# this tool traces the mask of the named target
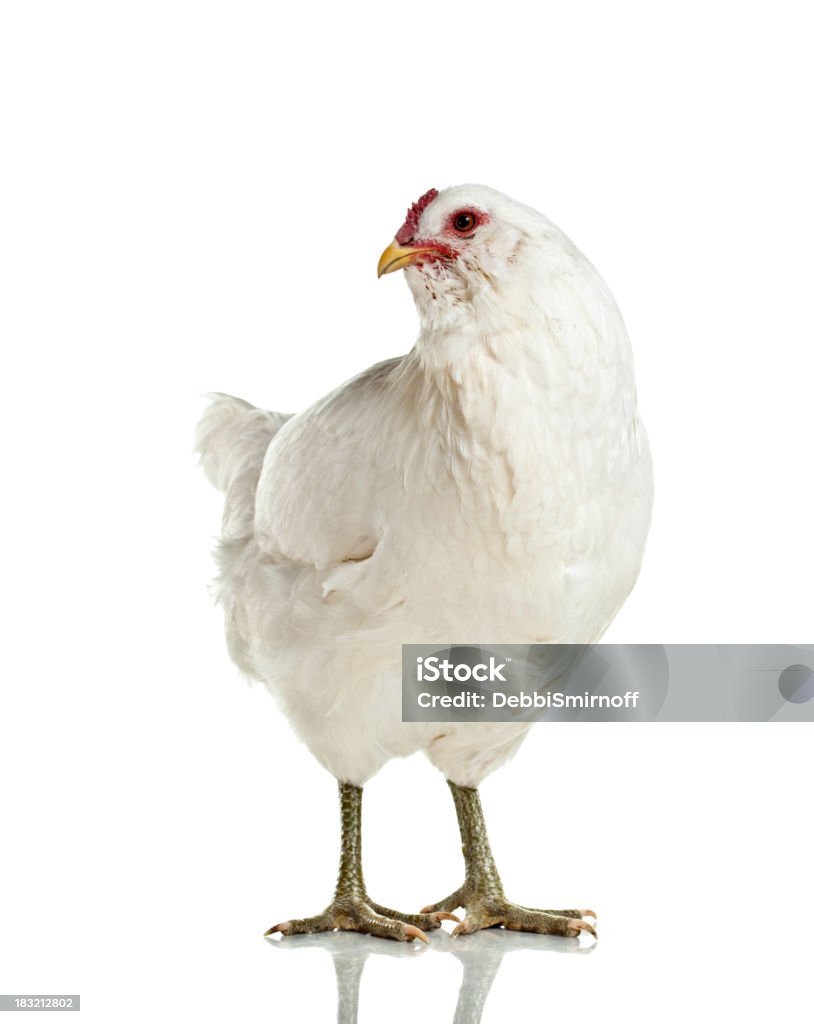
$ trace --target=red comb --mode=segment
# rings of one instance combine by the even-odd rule
[[[420,215],[426,208],[438,195],[438,191],[433,188],[428,191],[417,200],[409,209],[404,223],[395,236],[397,242],[403,245],[410,241],[414,238],[417,228]]]

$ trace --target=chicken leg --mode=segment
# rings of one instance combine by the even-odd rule
[[[511,903],[505,897],[501,881],[491,852],[478,791],[474,788],[461,787],[448,780],[456,808],[463,847],[466,874],[463,885],[449,896],[439,902],[424,908],[423,914],[448,912],[462,906],[466,911],[466,918],[453,930],[453,935],[462,935],[498,925],[514,930],[575,937],[585,930],[596,938],[596,933],[592,925],[581,919],[587,915],[596,916],[592,910],[536,910]]]
[[[321,914],[309,918],[284,921],[267,930],[266,937],[278,932],[290,935],[330,931],[335,929],[356,931],[400,941],[418,940],[429,942],[424,930],[438,929],[442,920],[461,920],[443,909],[417,914],[405,914],[390,909],[369,900],[362,872],[361,851],[361,820],[362,788],[340,781],[339,786],[342,830],[340,868],[333,900]]]

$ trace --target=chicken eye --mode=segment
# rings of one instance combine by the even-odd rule
[[[476,225],[476,216],[472,213],[467,211],[463,211],[455,214],[453,221],[453,226],[456,231],[464,233],[472,231]]]

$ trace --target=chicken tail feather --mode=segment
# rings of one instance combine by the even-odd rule
[[[202,467],[209,481],[226,495],[222,533],[227,537],[243,536],[253,521],[255,492],[266,450],[270,442],[290,415],[266,411],[255,407],[241,399],[223,394],[211,394],[209,405],[197,425],[194,450],[199,454]]]

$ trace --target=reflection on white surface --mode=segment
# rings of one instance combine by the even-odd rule
[[[590,954],[596,944],[581,945],[580,940],[510,931],[497,928],[480,931],[473,935],[454,938],[442,929],[430,934],[430,945],[396,942],[350,932],[335,932],[268,939],[268,944],[278,951],[293,952],[316,948],[326,950],[332,957],[337,981],[337,1024],[355,1024],[358,1014],[360,985],[365,962],[370,955],[408,958],[436,953],[449,954],[462,964],[463,970],[453,1024],[478,1024],[481,1020],[485,1003],[504,956],[520,951],[530,951],[550,953]]]

